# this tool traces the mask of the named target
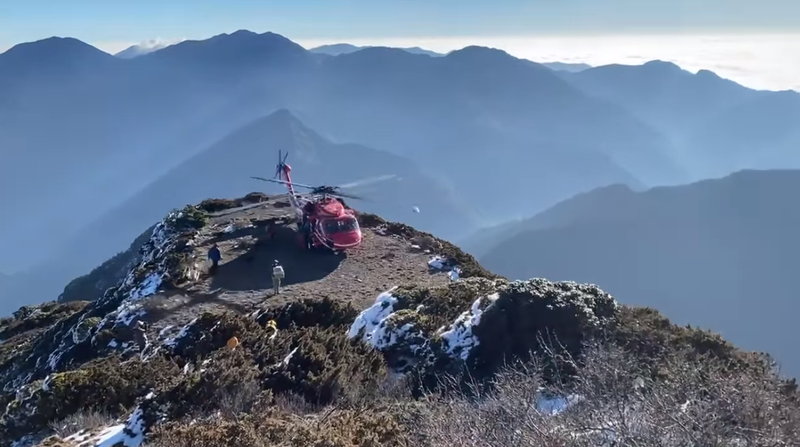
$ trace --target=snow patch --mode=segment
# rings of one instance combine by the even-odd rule
[[[37,439],[31,436],[26,436],[14,441],[11,445],[11,447],[31,447],[37,444],[39,444],[38,443]]]
[[[489,307],[499,298],[499,294],[495,293],[486,297],[480,297],[473,302],[470,310],[463,312],[447,330],[441,329],[440,335],[447,347],[447,353],[452,356],[457,356],[464,360],[468,358],[471,352],[472,348],[479,345],[479,341],[473,333],[473,327],[479,325],[483,313]],[[482,310],[481,306],[486,301],[490,302]]]
[[[137,300],[155,294],[162,281],[162,274],[159,272],[153,272],[148,275],[139,285],[132,289],[129,295],[129,300]]]
[[[110,427],[104,430],[98,438],[95,447],[113,447],[121,444],[127,447],[138,447],[144,442],[144,428],[143,411],[138,407],[128,419],[126,423]]]
[[[297,351],[299,347],[295,347],[283,360],[281,363],[282,365],[287,366],[291,360],[291,359]]]
[[[370,344],[375,348],[379,350],[384,350],[397,344],[399,340],[404,339],[409,335],[414,328],[413,323],[408,323],[398,328],[387,324],[392,318],[386,318],[380,322],[373,332],[369,340]]]
[[[375,304],[361,312],[357,317],[349,330],[348,337],[352,339],[361,336],[363,340],[370,342],[375,331],[382,321],[389,317],[394,312],[394,306],[398,300],[390,293],[397,288],[396,287],[380,294],[376,299]]]
[[[49,392],[50,390],[50,384],[52,381],[52,375],[47,375],[49,376],[46,376],[42,383],[41,388],[42,391]]]
[[[580,397],[571,395],[566,397],[558,396],[548,396],[540,390],[535,397],[535,402],[537,410],[548,415],[556,415],[564,411],[569,406],[580,400]]]
[[[430,269],[435,270],[442,271],[447,270],[447,260],[443,257],[439,256],[435,256],[428,261],[428,265]]]
[[[448,274],[449,278],[453,281],[458,281],[460,278],[461,270],[457,267],[453,267]]]
[[[178,341],[187,335],[190,328],[199,320],[196,318],[191,321],[191,322],[184,326],[182,328],[178,334],[175,337],[165,340],[163,344],[168,347],[173,348],[176,346]]]

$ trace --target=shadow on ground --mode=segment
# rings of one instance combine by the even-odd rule
[[[147,311],[145,321],[152,323],[165,319],[183,310],[204,304],[216,304],[238,313],[244,314],[253,310],[237,302],[227,299],[221,297],[223,290],[216,290],[208,293],[204,293],[177,288],[161,294],[151,299],[146,305]]]
[[[261,233],[257,242],[245,252],[234,258],[224,259],[213,276],[211,289],[221,288],[232,291],[259,290],[272,288],[271,272],[273,260],[278,260],[284,268],[286,275],[282,282],[283,286],[320,280],[335,271],[346,258],[345,252],[337,255],[325,251],[307,250],[299,246],[296,230],[286,226],[275,226],[275,239],[268,240],[265,233]]]

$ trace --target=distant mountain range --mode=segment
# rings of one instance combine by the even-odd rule
[[[368,48],[375,48],[375,46],[358,46],[346,43],[324,45],[308,50],[313,53],[324,54],[335,56],[351,53]],[[557,71],[577,72],[592,68],[590,65],[583,63],[544,62],[540,64]],[[443,57],[447,55],[417,47],[405,47],[400,49],[413,54],[418,54],[427,55],[433,57]]]
[[[141,44],[133,45],[115,54],[117,58],[130,59],[158,51],[162,49],[180,42],[181,41],[170,41],[152,40]],[[338,43],[334,44],[323,45],[309,49],[309,52],[334,56],[351,53],[367,48],[373,48],[376,46],[358,46],[346,43]],[[544,62],[540,64],[557,71],[577,72],[592,68],[592,66],[584,63]],[[442,57],[447,55],[417,47],[401,47],[397,48],[413,54],[418,54],[427,55],[433,57]]]
[[[795,280],[800,264],[796,254],[800,251],[800,208],[793,205],[795,193],[800,187],[800,170],[773,170],[769,171],[742,171],[721,179],[703,181],[682,186],[656,188],[637,193],[624,186],[610,186],[574,197],[534,217],[506,227],[472,243],[482,251],[478,258],[487,269],[512,278],[544,277],[551,279],[595,283],[617,296],[623,303],[657,308],[677,323],[707,327],[748,349],[761,350],[775,354],[791,374],[800,373],[800,362],[795,343],[800,334],[793,320],[800,310],[800,301],[796,299]]]
[[[773,92],[752,90],[703,69],[694,75],[672,63],[653,61],[640,66],[609,65],[574,73],[562,73],[563,77],[587,94],[618,104],[670,139],[671,155],[694,179],[723,176],[747,168],[765,169],[784,167],[800,168],[800,152],[795,150],[800,142],[800,93],[792,91]]]
[[[337,55],[352,53],[367,48],[372,48],[375,46],[357,46],[345,43],[334,44],[324,45],[310,49],[309,51],[313,53],[326,54],[333,56],[339,56]],[[444,54],[428,50],[418,47],[405,47],[400,49],[413,54],[421,54],[436,57],[444,56]]]
[[[398,157],[397,166],[430,183],[392,198],[386,205],[402,211],[434,194],[446,197],[430,206],[454,210],[455,221],[447,223],[442,237],[453,238],[487,225],[529,217],[579,193],[620,182],[637,191],[656,185],[671,185],[746,168],[800,167],[796,152],[800,101],[794,92],[756,92],[705,72],[693,75],[667,63],[593,68],[575,73],[554,70],[497,50],[472,46],[434,57],[400,49],[372,47],[333,56],[311,52],[279,34],[240,31],[200,41],[185,41],[133,58],[115,57],[73,38],[52,38],[16,46],[0,56],[0,208],[13,211],[13,218],[0,221],[1,269],[12,274],[46,261],[93,266],[127,246],[130,235],[97,251],[75,249],[76,239],[87,247],[94,243],[83,236],[116,209],[146,197],[151,186],[238,130],[283,108],[338,151],[353,144]],[[174,195],[175,202],[228,194],[244,186],[227,187],[228,180],[196,197]],[[264,141],[264,166],[254,166],[257,172],[271,172],[275,149]],[[317,184],[326,172],[310,165],[306,182]],[[355,178],[362,167],[359,160],[347,160]],[[253,166],[242,166],[241,178],[253,175]],[[67,250],[70,258],[52,257]],[[418,218],[427,220],[426,206]],[[169,204],[164,199],[153,211]]]

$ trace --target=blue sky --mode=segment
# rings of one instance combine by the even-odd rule
[[[450,0],[67,0],[1,0],[0,5],[0,50],[20,42],[36,40],[54,35],[76,37],[90,43],[134,43],[158,37],[198,39],[239,29],[278,32],[294,40],[327,40],[334,41],[360,39],[459,36],[506,36],[641,33],[730,32],[784,32],[800,30],[800,0]]]

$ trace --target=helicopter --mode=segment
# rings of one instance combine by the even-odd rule
[[[297,219],[302,244],[308,249],[327,249],[337,253],[357,247],[361,244],[363,237],[355,211],[346,206],[343,199],[366,200],[363,198],[341,190],[391,179],[396,175],[385,175],[337,186],[314,186],[292,182],[291,174],[292,168],[286,162],[288,155],[280,150],[274,178],[250,177],[256,180],[281,184],[287,187],[290,203]],[[297,194],[296,188],[308,189],[309,193]]]

